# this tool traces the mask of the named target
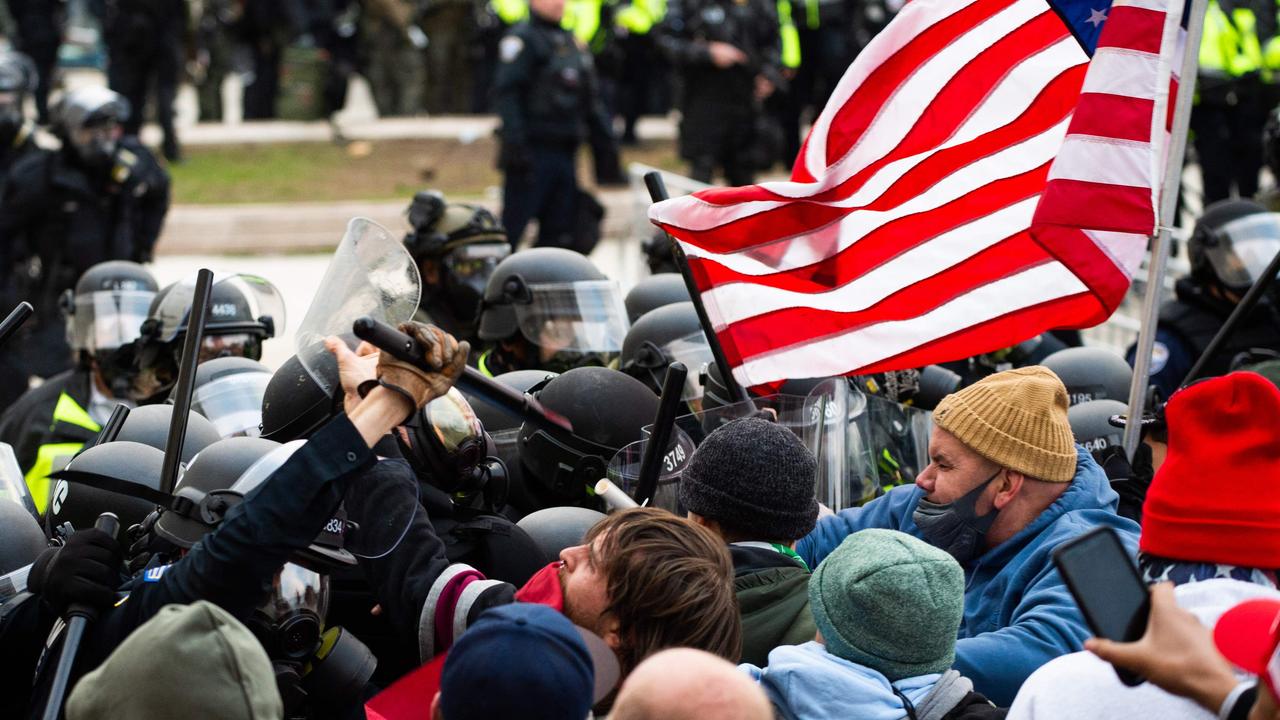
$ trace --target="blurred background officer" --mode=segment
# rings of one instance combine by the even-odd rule
[[[1208,207],[1197,223],[1188,244],[1192,270],[1190,276],[1179,279],[1175,286],[1176,297],[1162,305],[1151,363],[1151,380],[1168,398],[1177,388],[1247,291],[1280,248],[1280,221],[1253,200],[1224,200]],[[1236,356],[1254,350],[1280,351],[1280,314],[1273,294],[1268,293],[1242,321],[1216,354],[1208,362],[1203,377],[1222,375],[1229,371]],[[1131,346],[1127,356],[1131,364],[1135,350]]]
[[[244,13],[243,4],[237,0],[192,0],[192,9],[195,45],[188,68],[198,95],[199,118],[200,122],[215,122],[223,120],[222,86],[225,79],[232,71],[233,54],[235,45],[233,33],[238,31],[238,25]]]
[[[0,185],[12,165],[20,158],[36,150],[34,138],[34,126],[27,120],[24,108],[27,100],[36,87],[37,76],[34,64],[26,56],[16,52],[0,52]],[[0,262],[4,259],[3,250],[0,250]],[[0,264],[1,267],[7,268],[7,264]]]
[[[48,500],[48,477],[97,433],[120,401],[131,405],[130,392],[135,371],[133,346],[158,286],[144,267],[128,261],[110,261],[91,267],[61,301],[66,317],[66,337],[76,356],[75,366],[29,391],[0,416],[0,441],[11,443],[38,510],[43,514]]]
[[[39,125],[46,125],[50,122],[48,99],[53,82],[65,14],[65,0],[7,0],[8,9],[16,25],[16,48],[31,58],[35,65],[38,77],[34,97]]]
[[[404,243],[418,267],[423,286],[416,321],[434,324],[460,340],[477,341],[476,327],[480,303],[489,279],[500,262],[511,253],[505,231],[490,211],[480,206],[447,202],[440,192],[425,191],[416,194],[408,212],[411,230],[404,238]]]
[[[149,96],[153,98],[156,118],[163,132],[162,153],[171,162],[179,159],[180,151],[174,123],[174,105],[183,62],[183,41],[189,22],[187,0],[107,0],[102,33],[108,50],[108,86],[128,99],[133,111],[124,122],[125,134],[136,136],[140,134]]]
[[[418,25],[418,3],[407,0],[366,0],[362,22],[363,38],[368,49],[367,78],[380,116],[409,116],[422,112],[424,95],[428,79],[425,71],[424,52],[429,46],[427,37]]]
[[[1249,198],[1257,194],[1259,173],[1262,166],[1262,133],[1268,108],[1263,97],[1264,58],[1258,31],[1258,16],[1252,8],[1253,0],[1234,2],[1209,0],[1200,47],[1196,99],[1191,118],[1192,137],[1202,176],[1204,206],[1235,196]],[[1258,11],[1276,17],[1276,4],[1267,0],[1259,5]]]
[[[717,167],[723,168],[728,185],[738,186],[753,183],[755,158],[752,149],[756,139],[756,125],[762,102],[783,82],[781,74],[779,21],[772,0],[679,0],[670,4],[666,18],[659,29],[658,43],[680,74],[681,92],[680,155],[691,163],[690,177],[709,184]]]
[[[14,164],[0,197],[0,237],[4,238],[14,261],[23,264],[15,288],[16,299],[31,301],[38,314],[14,347],[20,348],[22,376],[10,379],[25,390],[27,376],[50,377],[71,367],[71,355],[57,310],[58,299],[88,268],[110,259],[148,262],[169,206],[169,177],[153,156],[136,138],[123,135],[123,124],[130,111],[129,103],[119,94],[102,87],[88,86],[66,92],[54,112],[54,132],[63,143],[59,150],[38,149]]]
[[[594,153],[613,152],[616,164],[616,149],[610,123],[599,100],[597,78],[590,52],[579,46],[572,33],[561,27],[566,0],[531,0],[531,17],[513,27],[499,44],[499,64],[494,81],[496,109],[502,120],[499,167],[504,173],[502,220],[513,248],[517,246],[530,220],[538,220],[537,245],[567,247],[572,244],[580,201],[575,162],[576,151],[584,139],[590,139]]]

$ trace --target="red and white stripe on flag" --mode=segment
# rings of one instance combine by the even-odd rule
[[[1166,148],[1170,78],[1180,23],[1166,11],[1171,0],[1117,0],[1110,6],[1093,62],[1047,0],[911,0],[851,65],[808,135],[789,180],[735,188],[716,188],[655,204],[649,218],[680,241],[734,375],[743,385],[922,366],[1005,348],[1049,328],[1088,327],[1106,319],[1119,303],[1152,231]]]

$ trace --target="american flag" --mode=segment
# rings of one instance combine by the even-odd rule
[[[809,133],[789,180],[735,188],[713,188],[653,205],[649,218],[680,241],[734,375],[746,387],[782,380],[901,369],[962,358],[1007,347],[1048,329],[1092,326],[1106,319],[1119,304],[1155,227],[1178,68],[1186,45],[1182,3],[1171,0],[911,0],[851,65]]]

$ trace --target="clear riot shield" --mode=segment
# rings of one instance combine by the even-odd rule
[[[39,522],[39,515],[13,450],[9,444],[0,442],[0,501],[11,501],[20,506]]]
[[[339,560],[344,551],[361,558],[374,559],[387,555],[398,546],[406,534],[418,507],[418,483],[413,477],[385,481],[401,483],[404,489],[396,491],[412,495],[414,502],[392,505],[387,513],[377,518],[367,520],[369,524],[364,527],[347,522],[343,511],[329,521],[308,550],[324,559]],[[306,440],[296,440],[284,444],[268,453],[243,473],[229,491],[244,498],[269,478],[306,444]]]
[[[322,370],[327,351],[322,341],[330,335],[351,336],[353,322],[364,315],[394,327],[411,319],[418,306],[421,290],[421,282],[418,268],[403,244],[386,229],[369,219],[357,217],[351,220],[295,336],[298,358],[315,382],[327,393],[334,394],[333,378]]]
[[[648,506],[665,509],[679,515],[685,515],[685,509],[679,505],[679,479],[696,446],[691,438],[678,427],[672,429],[670,440],[660,462],[657,485]],[[644,428],[645,438],[623,447],[611,460],[607,469],[607,478],[629,496],[637,500],[636,493],[640,472],[652,432],[652,426]]]

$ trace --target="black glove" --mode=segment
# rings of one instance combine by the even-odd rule
[[[532,171],[533,162],[531,153],[527,145],[522,143],[502,142],[498,165],[500,170],[510,175],[525,175]]]
[[[115,601],[115,592],[121,583],[120,571],[123,561],[123,550],[113,537],[95,527],[73,533],[64,546],[46,551],[34,563],[28,578],[28,589],[39,595],[61,616],[71,605],[78,603],[100,608],[111,606]]]

